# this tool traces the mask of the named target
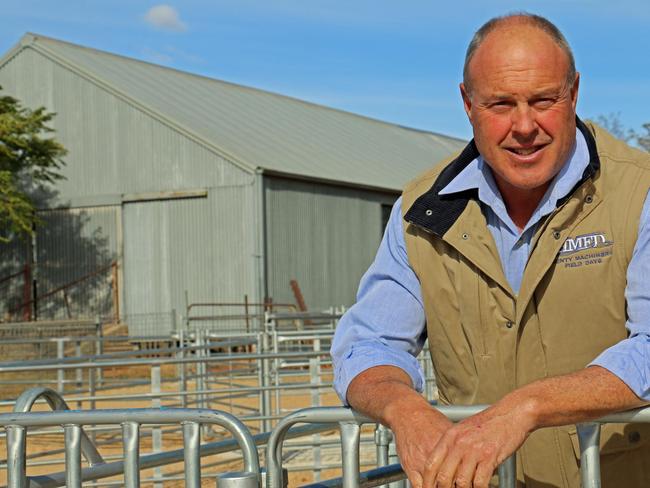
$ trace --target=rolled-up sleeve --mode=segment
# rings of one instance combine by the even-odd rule
[[[626,296],[628,319],[626,325],[629,332],[629,337],[607,349],[596,358],[590,365],[598,365],[608,370],[617,376],[631,388],[638,397],[650,402],[650,244],[650,192],[644,204],[640,219],[638,236],[633,255],[628,267],[627,276]]]
[[[423,385],[423,374],[416,357],[421,350],[426,337],[424,312],[419,282],[408,262],[402,227],[401,198],[393,206],[389,221],[375,259],[361,280],[356,303],[342,317],[337,327],[331,350],[334,367],[334,387],[341,400],[347,405],[346,395],[349,384],[360,373],[374,366],[389,365],[401,368],[410,376],[415,388],[421,392]]]

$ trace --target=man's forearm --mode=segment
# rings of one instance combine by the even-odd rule
[[[399,368],[391,366],[378,366],[369,369],[358,375],[350,384],[347,394],[347,401],[353,408],[371,417],[381,423],[392,428],[406,417],[422,410],[433,411],[428,402],[413,388],[410,377]],[[445,416],[435,412],[442,422]]]
[[[424,487],[433,486],[434,480],[439,486],[448,487],[455,483],[459,486],[486,486],[494,469],[521,446],[527,437],[539,428],[577,423],[597,418],[609,413],[645,405],[624,382],[604,368],[593,366],[574,373],[540,380],[517,389],[506,395],[502,399],[481,412],[464,420],[445,432],[431,453],[422,476]]]
[[[348,402],[351,406],[389,427],[395,435],[397,450],[400,461],[412,484],[416,487],[422,486],[422,474],[429,458],[438,441],[452,425],[441,413],[436,410],[413,388],[409,375],[399,368],[391,366],[377,366],[362,372],[349,385],[347,395]]]
[[[507,395],[492,407],[496,409],[514,412],[519,411],[529,417],[531,431],[545,427],[571,424],[594,419],[613,412],[626,410],[648,404],[641,399],[618,377],[602,367],[592,366],[571,374],[548,378],[531,383],[516,390]]]

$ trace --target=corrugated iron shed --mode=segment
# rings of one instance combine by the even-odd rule
[[[251,172],[260,169],[265,172],[388,190],[398,190],[411,178],[424,170],[434,162],[462,148],[464,141],[434,133],[415,130],[276,94],[212,79],[80,46],[34,34],[26,34],[19,43],[4,59],[0,66],[23,49],[33,49],[126,99],[180,131],[189,133],[236,165]]]
[[[269,296],[279,303],[294,302],[288,281],[297,279],[310,310],[352,304],[358,280],[371,261],[383,233],[386,215],[405,183],[437,161],[463,148],[463,140],[411,129],[276,94],[203,77],[28,33],[0,62],[0,85],[29,106],[44,106],[58,114],[52,123],[58,139],[69,149],[64,174],[41,214],[49,226],[39,231],[36,244],[37,279],[41,293],[91,274],[97,279],[39,302],[41,316],[92,315],[110,310],[126,319],[133,335],[156,335],[170,331],[172,311],[183,312],[188,302],[238,302],[246,295],[250,301],[259,303]],[[0,270],[9,275],[25,264],[27,255],[18,248],[0,262]],[[6,304],[0,303],[0,313],[23,296],[26,288],[15,285]],[[96,274],[110,264],[110,274]]]

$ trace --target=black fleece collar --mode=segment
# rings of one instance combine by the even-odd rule
[[[406,221],[422,228],[426,231],[441,237],[448,231],[465,209],[469,201],[478,199],[478,190],[474,189],[440,196],[439,192],[445,187],[469,164],[480,155],[473,139],[472,139],[457,158],[444,168],[430,189],[419,197],[408,210],[404,217]],[[589,152],[590,161],[584,171],[581,179],[567,196],[558,201],[558,206],[564,204],[579,186],[596,174],[600,167],[595,140],[590,129],[576,116],[576,125],[585,138]]]

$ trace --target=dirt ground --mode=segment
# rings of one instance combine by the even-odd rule
[[[133,396],[150,392],[150,366],[139,366],[126,368],[114,368],[103,371],[104,385],[97,394],[107,398],[96,401],[95,408],[148,408],[156,405],[150,398],[130,399],[118,399],[117,395]],[[243,364],[233,364],[229,367],[211,368],[210,373],[210,389],[216,390],[208,407],[229,412],[239,417],[250,415],[259,408],[259,395],[252,393],[245,395],[232,393],[233,389],[259,386],[255,375],[233,376],[231,370],[242,368]],[[63,471],[63,434],[59,433],[28,435],[27,454],[31,464],[28,468],[28,476]],[[308,467],[314,464],[314,449],[310,447],[290,448],[288,440],[284,450],[286,459],[285,466],[289,468],[289,487],[298,486],[314,481],[313,469],[295,472],[291,470],[292,466]],[[237,452],[202,458],[202,474],[241,470],[241,457]],[[108,432],[103,430],[95,432],[98,448],[105,460],[110,461],[121,457],[122,450],[119,427]],[[308,390],[293,390],[281,389],[280,402],[280,417],[299,408],[312,406],[312,393]],[[182,448],[182,437],[178,428],[163,427],[163,451]],[[162,367],[161,375],[163,379],[162,392],[179,392],[180,384],[173,379],[177,376],[176,365]],[[322,448],[321,463],[340,463],[340,447],[336,444]],[[309,382],[308,370],[297,369],[282,379],[282,385]],[[341,404],[332,389],[319,390],[318,401],[319,406],[333,406]],[[89,409],[92,405],[87,401],[75,401],[76,394],[72,390],[76,385],[65,385],[72,391],[64,395],[71,409]],[[152,452],[151,429],[143,426],[141,431],[140,454],[144,455]],[[3,388],[2,398],[15,398],[30,385],[22,384]],[[180,463],[160,468],[168,475],[182,477],[184,466]],[[202,439],[203,443],[219,440],[227,436],[217,427],[211,435]],[[328,469],[320,472],[321,480],[341,475],[340,470]],[[162,406],[180,406],[178,397],[164,397],[161,401]],[[375,448],[362,452],[362,461],[373,462]],[[255,420],[245,422],[254,434],[260,432],[260,422]],[[163,487],[183,487],[185,482],[169,480],[162,483]],[[145,480],[155,471],[146,470],[141,473],[142,486],[153,486]],[[334,441],[339,435],[334,432],[321,435],[321,439]],[[203,479],[202,486],[214,487],[214,476]],[[0,457],[6,460],[6,445],[0,442]],[[37,404],[32,411],[46,411],[50,408],[43,404]],[[0,484],[6,484],[6,470],[1,470],[0,475]],[[325,382],[331,381],[331,375],[326,371],[321,380]],[[196,388],[194,381],[189,381],[187,390],[191,391]],[[271,396],[275,412],[277,399],[274,392]],[[19,380],[29,382],[29,377],[22,373]],[[364,430],[364,435],[372,435],[372,428]],[[67,379],[76,378],[75,373],[66,374]],[[9,412],[10,407],[0,407],[0,411]],[[311,441],[311,436],[300,440],[306,443]],[[261,454],[261,465],[265,465],[262,449]],[[38,384],[38,377],[32,377],[34,384]],[[129,381],[139,383],[130,385],[122,384]],[[121,477],[114,480],[121,484]]]

